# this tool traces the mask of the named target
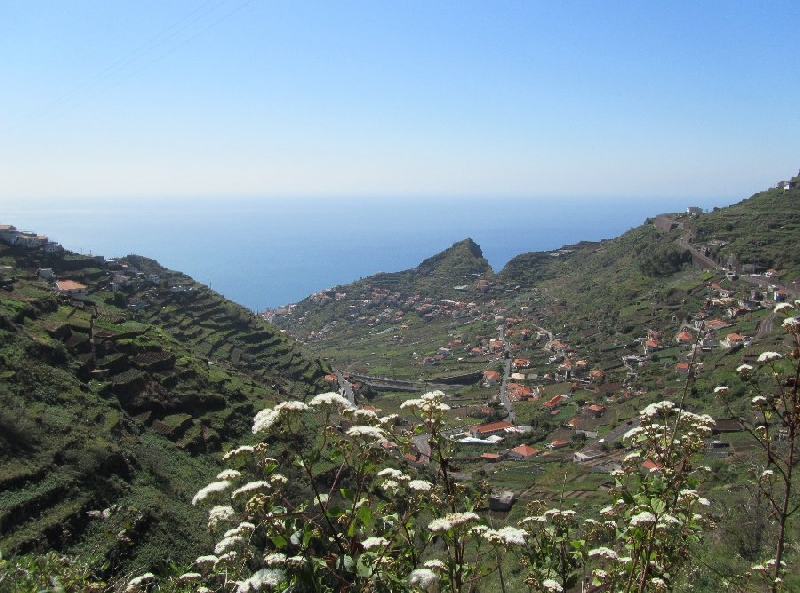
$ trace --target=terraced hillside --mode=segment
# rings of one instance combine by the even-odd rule
[[[93,559],[92,569],[109,575],[133,567],[144,569],[185,560],[209,544],[199,528],[205,522],[187,503],[198,487],[216,473],[219,453],[227,442],[242,442],[256,410],[276,400],[299,399],[323,389],[324,368],[290,339],[259,318],[180,273],[164,269],[154,261],[136,256],[113,261],[34,246],[0,244],[0,491],[0,550],[4,555],[50,549],[71,550]]]

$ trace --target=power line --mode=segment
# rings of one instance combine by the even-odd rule
[[[21,121],[6,130],[7,136],[21,131],[27,123],[50,116],[58,117],[70,112],[125,82],[194,40],[206,32],[251,4],[255,0],[248,0],[234,7],[195,32],[182,39],[176,39],[183,33],[231,1],[232,0],[209,0],[191,11],[125,55],[66,93],[48,103],[24,117]],[[164,46],[162,51],[150,59],[143,62],[149,54]]]

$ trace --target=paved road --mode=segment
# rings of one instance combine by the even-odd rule
[[[347,381],[339,370],[335,370],[335,373],[339,387],[339,393],[348,399],[351,403],[355,405],[355,399],[353,390],[352,385],[349,381]]]
[[[510,358],[504,358],[504,363],[503,374],[500,387],[499,397],[501,402],[506,409],[508,414],[507,419],[512,425],[515,421],[515,415],[512,404],[507,393],[507,385],[510,378],[512,362]],[[500,339],[504,347],[504,354],[509,351],[505,336],[504,327],[500,325],[498,328]]]

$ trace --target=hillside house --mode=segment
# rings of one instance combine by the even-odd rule
[[[87,286],[71,280],[62,280],[60,281],[56,281],[55,286],[56,291],[60,294],[65,294],[77,299],[79,299],[88,296]]]
[[[37,276],[42,279],[47,280],[51,280],[55,278],[55,274],[52,268],[39,268],[37,271]]]
[[[497,371],[487,370],[489,371],[483,371],[484,380],[487,386],[492,386],[497,384],[501,379],[501,374]]]
[[[598,404],[591,404],[582,408],[582,412],[589,417],[598,419],[602,418],[608,407]]]
[[[19,233],[14,225],[10,225],[4,224],[0,226],[0,240],[13,246]]]
[[[745,337],[741,334],[735,332],[733,333],[729,333],[726,338],[720,341],[721,346],[727,348],[731,348],[740,347],[745,345]]]
[[[599,383],[603,381],[605,377],[605,375],[603,371],[599,369],[595,369],[590,372],[590,378],[593,383]]]
[[[513,428],[511,423],[504,421],[499,421],[493,423],[471,427],[469,433],[474,438],[481,438],[483,439],[489,436],[496,435],[500,433],[504,433]]]
[[[703,209],[700,207],[692,206],[688,206],[685,213],[691,216],[698,216],[703,213]]]
[[[525,444],[522,444],[508,451],[507,456],[512,459],[523,460],[531,458],[541,453],[541,449],[536,449]]]
[[[555,408],[563,403],[569,399],[569,395],[560,394],[562,395],[557,395],[552,398],[546,402],[542,403],[543,407],[551,409]]]

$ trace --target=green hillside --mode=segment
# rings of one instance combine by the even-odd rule
[[[409,270],[377,275],[321,292],[284,309],[255,316],[184,275],[138,255],[112,261],[43,248],[0,245],[0,552],[40,561],[47,550],[63,551],[95,580],[117,583],[150,569],[166,582],[215,545],[204,527],[209,515],[187,503],[223,469],[220,452],[257,440],[250,432],[253,415],[264,407],[330,390],[330,370],[349,374],[361,418],[398,414],[385,427],[387,451],[369,444],[349,467],[336,452],[309,456],[318,473],[289,461],[335,439],[343,450],[355,445],[341,417],[332,422],[316,408],[295,435],[280,429],[265,439],[264,451],[279,458],[257,471],[285,473],[287,497],[272,503],[289,509],[319,484],[333,494],[325,521],[337,520],[340,502],[350,501],[366,532],[346,531],[354,546],[380,523],[349,491],[352,468],[364,462],[363,480],[370,480],[373,455],[437,487],[459,483],[468,507],[488,493],[512,493],[510,508],[475,507],[494,527],[512,527],[532,508],[571,508],[583,518],[595,518],[614,492],[613,472],[626,463],[631,476],[648,475],[653,466],[631,466],[625,434],[639,419],[639,411],[664,399],[714,419],[715,433],[697,448],[706,477],[687,480],[711,501],[705,540],[692,540],[688,568],[670,578],[697,591],[717,591],[720,578],[733,579],[741,591],[748,568],[769,555],[777,527],[752,480],[763,451],[743,426],[774,428],[778,455],[786,451],[783,425],[755,413],[750,399],[759,385],[736,370],[787,348],[788,342],[775,312],[776,305],[797,299],[799,190],[780,187],[706,214],[662,214],[614,239],[568,245],[550,252],[521,254],[495,274],[475,242],[467,238]],[[450,457],[432,461],[407,402],[430,389],[443,389],[437,429]],[[494,441],[473,438],[500,420],[513,429]],[[797,524],[789,522],[786,531],[789,566],[796,566]],[[255,547],[300,550],[291,533]],[[519,567],[507,566],[506,591],[525,589]],[[306,546],[335,526],[330,521],[320,532],[305,528]],[[387,502],[378,491],[368,491],[365,506]],[[798,381],[791,378],[778,386],[796,394]],[[349,572],[318,557],[318,568]],[[657,475],[649,484],[669,499]],[[786,590],[800,585],[787,569]],[[438,559],[436,545],[424,552]]]
[[[209,545],[203,515],[187,504],[199,485],[219,472],[220,452],[227,443],[239,443],[249,433],[254,412],[271,402],[301,398],[321,390],[322,366],[292,341],[265,322],[184,275],[161,267],[157,262],[136,255],[112,261],[55,250],[0,244],[0,504],[0,550],[4,556],[51,549],[77,553],[100,576],[185,563]],[[73,295],[57,288],[56,281],[81,284],[86,295]]]

